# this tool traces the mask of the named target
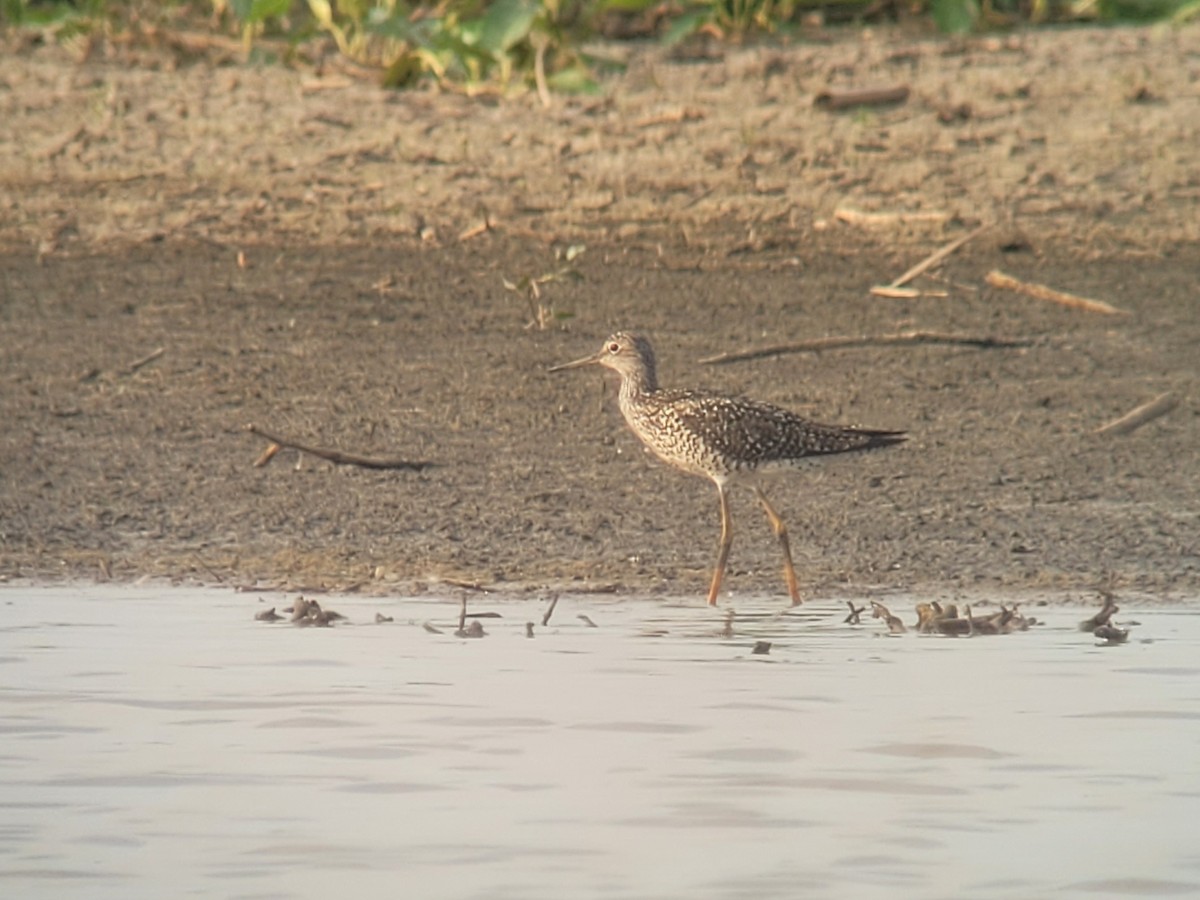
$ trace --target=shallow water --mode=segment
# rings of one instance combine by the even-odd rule
[[[1074,626],[1086,613],[1072,607],[1034,610],[1046,623],[1027,633],[966,639],[882,634],[878,622],[843,626],[844,606],[823,602],[780,616],[776,600],[739,604],[734,637],[721,636],[724,614],[692,604],[563,597],[549,626],[525,638],[525,621],[540,621],[545,602],[471,598],[473,611],[498,610],[483,639],[456,639],[457,603],[321,597],[356,623],[325,629],[253,622],[259,597],[232,592],[104,587],[0,590],[0,882],[10,897],[299,897],[351,892],[361,897],[624,898],[1182,896],[1200,891],[1200,613],[1190,609],[1122,610],[1117,621],[1138,620],[1128,644],[1104,648]],[[773,642],[767,655],[750,653],[755,639]],[[376,610],[396,621],[375,625]]]

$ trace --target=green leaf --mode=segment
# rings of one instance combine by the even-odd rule
[[[665,46],[673,47],[696,32],[704,24],[712,20],[712,11],[707,8],[701,8],[685,14],[674,20],[663,36],[662,41]]]
[[[979,8],[975,0],[933,0],[931,10],[935,23],[942,32],[952,34],[968,32],[972,30],[979,17]]]
[[[1129,21],[1152,21],[1170,16],[1176,11],[1180,4],[1175,0],[1101,0],[1100,7],[1106,20]]]
[[[231,0],[230,6],[237,18],[245,24],[256,24],[264,22],[269,19],[284,16],[291,10],[291,0]]]
[[[279,18],[285,16],[291,11],[292,0],[254,0],[251,13],[253,22],[261,22],[273,18]]]
[[[400,8],[390,13],[382,7],[375,7],[366,18],[365,31],[384,37],[405,41],[414,40],[415,28],[409,17],[409,11],[405,8]],[[423,24],[429,24],[432,20],[426,19]],[[441,20],[436,20],[439,25]]]
[[[418,54],[411,52],[405,52],[398,55],[387,68],[382,79],[382,86],[389,88],[407,88],[416,83],[424,73],[424,66]]]
[[[660,4],[661,0],[602,0],[598,7],[600,12],[616,11],[633,13],[644,11]]]
[[[1200,0],[1191,0],[1191,2],[1184,3],[1176,10],[1171,19],[1172,24],[1176,26],[1180,26],[1192,20],[1200,17]]]
[[[535,0],[498,0],[487,9],[482,19],[479,35],[479,46],[497,57],[506,52],[527,37],[537,16],[541,10],[541,5]]]
[[[587,67],[581,64],[577,64],[549,75],[546,80],[549,87],[556,91],[571,94],[592,94],[599,93],[599,85],[592,77]]]
[[[75,21],[85,20],[86,14],[77,9],[75,5],[64,2],[41,4],[34,6],[20,0],[6,0],[3,5],[3,23],[29,27],[49,27]]]

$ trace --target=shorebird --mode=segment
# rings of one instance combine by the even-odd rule
[[[905,432],[819,424],[786,409],[758,401],[693,390],[659,388],[653,347],[645,336],[620,331],[609,337],[595,354],[548,369],[551,373],[595,364],[610,368],[621,376],[618,404],[629,427],[659,459],[685,472],[711,479],[717,487],[720,505],[721,537],[706,602],[716,605],[733,539],[728,497],[730,487],[744,483],[754,491],[781,546],[784,560],[784,577],[793,606],[802,603],[792,559],[786,526],[759,483],[759,476],[779,471],[804,467],[825,456],[889,446],[905,440]]]

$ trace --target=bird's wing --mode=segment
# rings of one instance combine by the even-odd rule
[[[670,401],[670,409],[682,427],[699,435],[719,456],[755,463],[840,453],[883,446],[903,440],[903,433],[824,424],[811,421],[793,412],[770,404],[716,394],[680,392]]]

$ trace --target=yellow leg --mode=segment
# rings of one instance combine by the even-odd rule
[[[707,601],[709,606],[715,606],[723,578],[732,542],[732,525],[726,489],[723,485],[717,484],[720,502],[721,534],[716,564],[709,590]]]
[[[786,526],[782,519],[770,503],[762,489],[756,486],[755,492],[769,519],[771,526],[779,541],[784,559],[784,575],[793,606],[799,605],[803,602],[799,592],[798,585],[790,550],[790,545]]]

